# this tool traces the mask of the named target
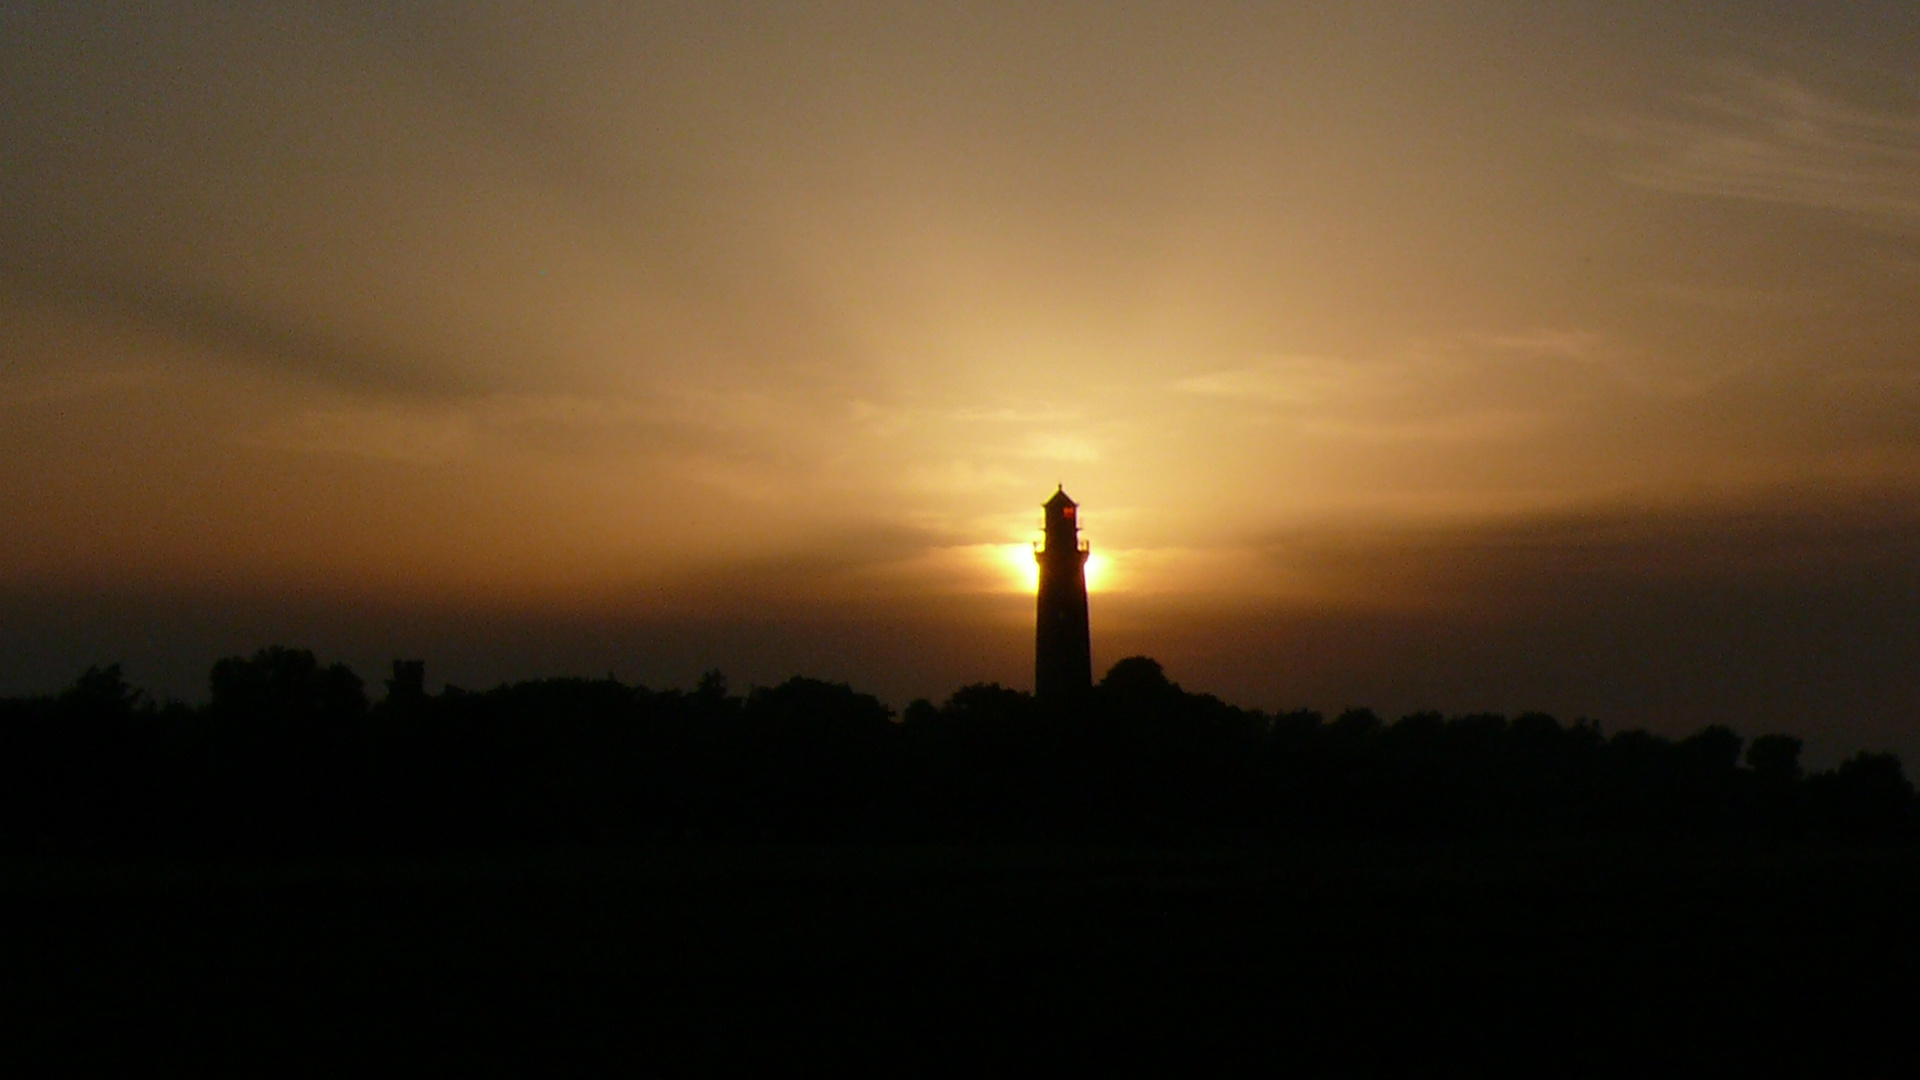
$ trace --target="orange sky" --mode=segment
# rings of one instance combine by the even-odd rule
[[[467,682],[577,671],[683,683],[707,665],[766,682],[803,668],[906,699],[977,679],[1030,682],[1030,601],[1008,548],[1028,542],[1056,481],[1078,499],[1105,572],[1094,600],[1095,668],[1144,650],[1183,682],[1251,705],[1584,711],[1615,725],[1785,727],[1837,743],[1919,747],[1920,543],[1920,14],[1909,4],[1556,4],[791,4],[579,4],[7,5],[0,25],[0,595],[0,691],[53,689],[90,661],[120,658],[147,683],[191,696],[213,657],[278,640],[334,650],[371,675],[395,651]]]

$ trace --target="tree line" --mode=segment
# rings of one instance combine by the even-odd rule
[[[1182,689],[1144,656],[1120,661],[1084,699],[1052,703],[993,683],[964,686],[939,705],[918,699],[899,713],[846,685],[799,677],[736,695],[717,671],[690,690],[651,690],[612,679],[562,678],[428,694],[423,663],[397,660],[377,703],[345,664],[322,665],[310,651],[277,647],[215,663],[205,706],[155,702],[127,683],[118,665],[91,668],[59,695],[0,700],[0,850],[17,855],[268,857],[423,853],[588,845],[709,842],[1267,843],[1305,836],[1437,838],[1699,833],[1779,838],[1913,838],[1919,818],[1914,791],[1893,754],[1859,753],[1829,771],[1802,772],[1799,738],[1775,733],[1750,740],[1717,725],[1676,740],[1634,729],[1606,734],[1595,721],[1419,712],[1389,722],[1362,708],[1329,719],[1314,711],[1260,712]]]

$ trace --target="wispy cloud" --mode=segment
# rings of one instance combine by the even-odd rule
[[[1299,435],[1341,442],[1458,444],[1514,441],[1538,435],[1574,401],[1590,395],[1596,386],[1622,381],[1623,354],[1619,348],[1592,331],[1548,328],[1459,337],[1411,345],[1394,355],[1361,360],[1302,355],[1277,356],[1180,380],[1174,388],[1187,396],[1228,401],[1292,423]]]
[[[103,369],[81,370],[59,370],[0,376],[0,405],[18,405],[29,406],[69,402],[106,395],[118,395],[146,390],[162,380],[164,374],[152,366],[123,366]]]
[[[342,386],[377,392],[432,396],[472,390],[474,381],[457,373],[459,365],[450,357],[422,355],[391,343],[348,333],[319,318],[303,318],[263,302],[186,282],[178,275],[160,272],[115,273],[47,260],[22,260],[10,251],[0,255],[0,289],[44,303],[108,317],[280,369]]]
[[[466,454],[473,442],[476,430],[473,418],[457,408],[440,406],[422,407],[383,402],[302,410],[273,424],[242,435],[241,444],[302,453],[337,455],[422,464],[440,464]]]
[[[1553,329],[1539,329],[1525,332],[1481,336],[1469,339],[1470,343],[1498,352],[1533,357],[1585,361],[1607,358],[1615,352],[1601,335],[1588,331]]]
[[[1552,415],[1544,410],[1490,408],[1433,417],[1379,420],[1345,417],[1307,420],[1301,427],[1305,435],[1332,440],[1369,443],[1426,443],[1449,444],[1517,441],[1544,434],[1551,428]]]
[[[1247,365],[1210,372],[1179,381],[1175,387],[1184,393],[1277,405],[1311,405],[1348,398],[1370,383],[1367,371],[1355,362],[1318,356],[1290,355],[1266,358]]]
[[[1628,182],[1666,191],[1805,206],[1868,216],[1904,228],[1920,226],[1920,113],[1883,111],[1852,104],[1784,77],[1764,75],[1744,68],[1719,71],[1711,90],[1682,97],[1672,115],[1632,117],[1607,125],[1611,134],[1640,151],[1640,160],[1622,172]]]
[[[794,403],[769,395],[668,390],[645,396],[498,393],[445,400],[424,400],[392,395],[338,395],[280,416],[241,434],[242,444],[299,452],[438,464],[480,452],[533,453],[551,457],[637,457],[726,480],[721,486],[739,486],[741,469],[767,475],[747,487],[764,487],[806,463],[788,459],[816,457],[832,448],[796,448],[796,435],[802,423]]]

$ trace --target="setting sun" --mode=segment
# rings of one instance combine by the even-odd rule
[[[1031,594],[1038,592],[1039,574],[1034,548],[1031,543],[998,546],[994,550],[1007,573],[1010,589]],[[1092,552],[1088,556],[1085,566],[1086,581],[1089,592],[1101,591],[1110,577],[1111,559],[1098,552]]]
[[[1109,560],[1103,555],[1096,553],[1089,553],[1085,566],[1086,583],[1089,591],[1100,591],[1103,587],[1108,576]]]
[[[1032,594],[1038,592],[1039,572],[1032,545],[1028,544],[1001,545],[996,550],[1008,572],[1011,586],[1014,590]]]

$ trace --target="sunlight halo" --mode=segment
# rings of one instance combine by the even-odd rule
[[[1036,594],[1038,590],[1039,574],[1032,543],[994,546],[993,551],[1005,572],[1008,590]],[[1098,552],[1089,555],[1086,565],[1087,586],[1090,593],[1101,590],[1109,578],[1111,559]]]

